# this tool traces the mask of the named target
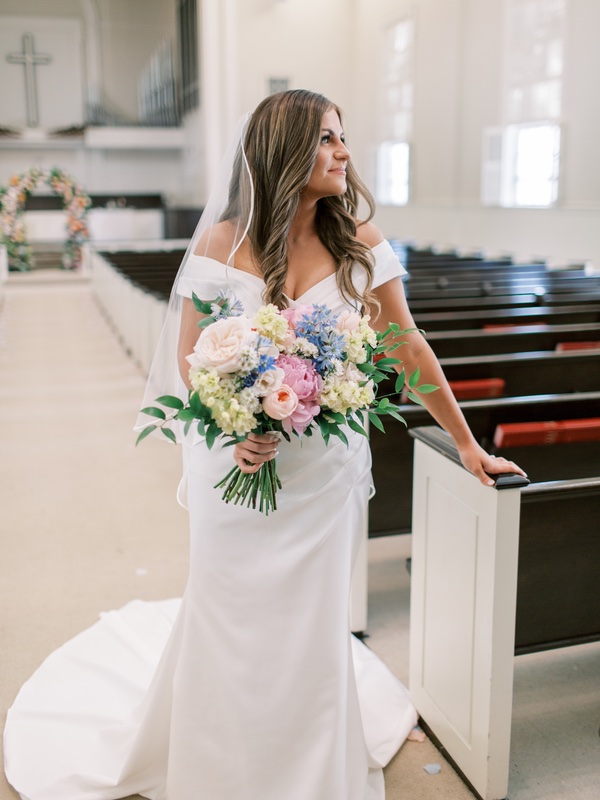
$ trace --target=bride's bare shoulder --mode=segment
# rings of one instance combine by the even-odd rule
[[[380,229],[373,223],[369,221],[358,221],[357,224],[356,237],[363,243],[369,247],[372,248],[381,243],[384,238]]]
[[[194,254],[210,258],[219,261],[223,263],[227,263],[233,247],[237,226],[230,221],[223,221],[212,226],[203,232],[194,249]]]

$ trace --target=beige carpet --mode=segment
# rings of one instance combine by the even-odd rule
[[[0,534],[0,630],[1,640],[0,703],[3,715],[21,685],[49,652],[95,621],[100,611],[120,607],[133,598],[156,599],[182,595],[187,571],[187,518],[173,497],[179,477],[179,449],[159,441],[147,441],[136,450],[131,428],[145,382],[94,302],[88,283],[74,275],[49,272],[10,276],[0,311]],[[517,661],[516,743],[510,799],[586,800],[600,796],[598,772],[597,666],[600,647],[566,650]],[[408,536],[370,541],[370,593],[369,644],[403,680],[407,681],[409,579],[404,565],[410,542]],[[429,741],[422,743],[407,742],[386,770],[387,800],[466,800],[473,797]],[[16,800],[17,795],[0,776],[0,800]],[[422,767],[433,762],[441,764],[441,774],[429,776]],[[563,700],[557,708],[551,701],[559,691]]]

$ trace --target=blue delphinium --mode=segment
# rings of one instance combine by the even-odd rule
[[[241,316],[244,312],[244,307],[240,300],[236,299],[234,294],[228,290],[220,290],[215,299],[211,304],[211,315],[214,321],[232,316]]]
[[[315,305],[309,313],[304,314],[296,324],[295,329],[297,337],[301,337],[306,339],[317,347],[318,353],[312,359],[315,367],[321,376],[324,376],[334,368],[335,362],[343,358],[345,343],[344,336],[336,330],[337,315],[324,305]]]

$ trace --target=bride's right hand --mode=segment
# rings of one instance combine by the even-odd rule
[[[279,441],[279,435],[275,433],[260,435],[249,433],[247,437],[243,442],[239,443],[234,446],[233,456],[236,463],[242,472],[251,474],[257,472],[264,463],[275,458],[278,453],[277,449],[277,445]]]

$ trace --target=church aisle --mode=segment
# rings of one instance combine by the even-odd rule
[[[187,568],[187,516],[174,499],[180,471],[178,448],[151,439],[136,449],[132,426],[142,393],[145,378],[132,363],[98,307],[87,280],[64,272],[41,271],[9,278],[0,307],[0,539],[3,555],[0,568],[1,643],[3,667],[0,676],[1,722],[18,689],[49,652],[97,620],[99,611],[120,607],[133,598],[156,599],[180,596],[185,583]],[[511,800],[570,799],[575,789],[579,800],[591,800],[599,784],[589,729],[594,716],[594,678],[600,647],[592,646],[517,659]],[[404,561],[410,550],[409,536],[371,540],[369,547],[370,622],[368,643],[403,680],[407,681],[409,580]],[[388,800],[465,800],[473,796],[430,743],[407,742],[387,769]],[[0,800],[18,800],[1,775]],[[439,762],[442,772],[430,777],[422,767]],[[564,699],[558,704],[551,702],[558,692]]]

